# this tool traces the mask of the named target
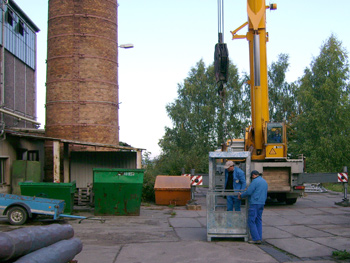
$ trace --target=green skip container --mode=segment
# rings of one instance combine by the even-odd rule
[[[94,213],[96,215],[113,215],[122,216],[126,215],[131,216],[136,216],[140,215],[140,208],[141,204],[144,170],[140,169],[115,169],[95,168],[93,171],[93,187],[95,208]]]
[[[64,214],[70,214],[73,212],[74,198],[74,194],[76,190],[76,182],[74,181],[70,183],[56,183],[40,182],[36,183],[32,182],[21,182],[19,183],[21,191],[21,195],[28,196],[33,196],[52,199],[65,200],[65,207]]]

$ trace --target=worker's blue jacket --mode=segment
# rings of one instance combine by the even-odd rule
[[[233,173],[233,189],[236,190],[244,190],[246,187],[246,183],[245,174],[239,167],[235,166]],[[224,189],[226,189],[226,185],[228,180],[228,171],[229,170],[225,169],[225,185]]]
[[[266,181],[261,177],[263,176],[258,176],[257,178],[253,179],[247,190],[243,194],[242,192],[241,198],[243,198],[248,197],[249,203],[252,204],[260,204],[264,205],[266,201],[267,197],[268,185]]]

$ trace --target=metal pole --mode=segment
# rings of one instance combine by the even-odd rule
[[[191,169],[191,199],[194,200],[195,198],[195,187],[196,186],[192,185],[192,176],[196,175],[195,174],[195,169]]]
[[[342,201],[340,202],[335,202],[335,204],[341,206],[345,207],[349,207],[350,205],[349,199],[347,197],[348,186],[348,182],[343,182],[344,193],[344,197]],[[346,173],[348,172],[347,168],[345,165],[343,168],[343,172]]]
[[[347,197],[348,186],[348,182],[345,182],[343,183],[344,187],[344,197],[343,201],[345,202],[349,202],[349,199]],[[347,166],[344,166],[343,168],[343,172],[346,173],[348,172]]]

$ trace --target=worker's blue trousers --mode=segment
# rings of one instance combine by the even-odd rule
[[[241,211],[241,200],[239,200],[237,196],[227,196],[227,211],[233,211],[233,204],[235,207],[235,211]]]
[[[258,204],[251,204],[249,205],[248,216],[248,224],[250,231],[251,236],[253,241],[263,240],[262,239],[262,212],[263,214],[264,205]]]

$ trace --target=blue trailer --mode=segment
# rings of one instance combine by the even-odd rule
[[[15,225],[21,225],[25,223],[28,218],[32,218],[38,215],[44,215],[53,216],[54,221],[60,217],[66,217],[78,219],[97,219],[104,223],[104,220],[97,218],[89,218],[81,216],[67,215],[63,214],[65,206],[65,201],[63,200],[50,199],[46,198],[7,194],[0,194],[0,215],[7,215],[10,224]]]

